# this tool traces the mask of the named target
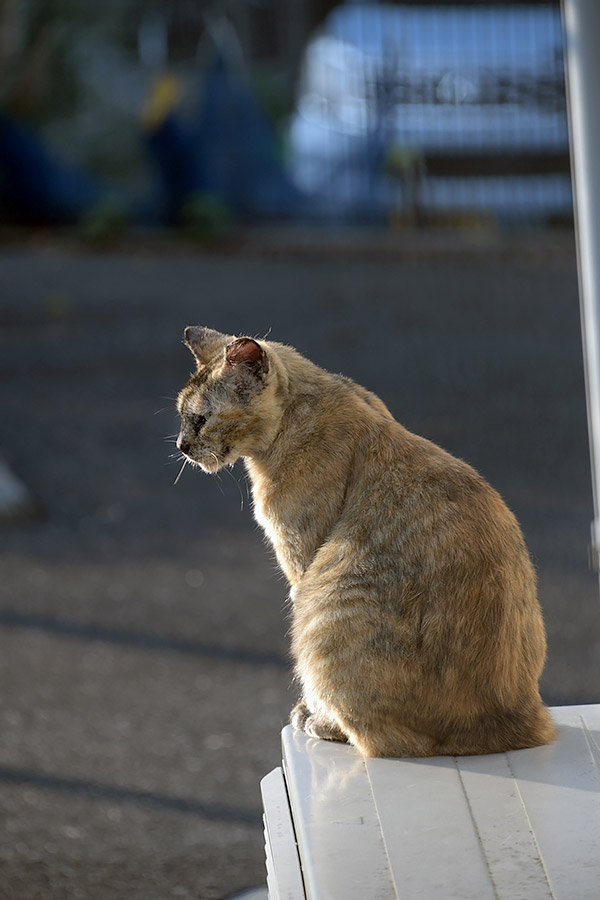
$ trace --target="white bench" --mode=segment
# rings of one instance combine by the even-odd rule
[[[413,759],[364,759],[348,746],[309,738],[288,726],[282,731],[283,765],[262,780],[269,900],[451,900],[600,900],[600,705],[557,707],[551,710],[558,727],[559,739],[549,746],[484,756]]]

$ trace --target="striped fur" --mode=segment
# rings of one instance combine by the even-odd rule
[[[272,543],[292,590],[292,650],[303,698],[292,712],[292,723],[315,737],[348,741],[366,756],[417,756],[488,753],[542,744],[554,738],[554,725],[539,696],[538,683],[545,657],[545,633],[537,596],[535,574],[517,521],[498,495],[474,469],[397,423],[380,399],[344,377],[329,374],[283,344],[229,336],[197,327],[186,329],[186,342],[196,357],[197,371],[178,397],[182,422],[180,445],[188,458],[211,473],[243,456],[252,482],[255,515]]]

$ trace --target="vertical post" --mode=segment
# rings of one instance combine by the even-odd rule
[[[566,47],[567,91],[569,111],[571,164],[573,179],[582,335],[583,343],[594,509],[594,520],[592,524],[592,561],[596,571],[600,571],[600,51],[600,0],[562,0]]]
[[[285,88],[288,101],[293,103],[303,51],[311,31],[311,3],[306,0],[280,0],[274,6],[276,12],[280,50],[283,54],[279,61],[283,73],[285,77]]]

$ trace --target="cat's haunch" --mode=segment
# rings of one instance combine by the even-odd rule
[[[327,373],[287,345],[225,334],[192,325],[185,330],[185,341],[194,355],[198,368],[178,397],[181,425],[178,446],[187,459],[211,473],[244,457],[252,485],[255,516],[271,541],[292,590],[292,648],[303,697],[292,712],[292,724],[318,738],[347,741],[366,756],[417,756],[479,754],[533,746],[552,741],[556,731],[537,689],[547,647],[534,570],[516,519],[493,489],[473,468],[401,426],[378,397],[344,377]]]

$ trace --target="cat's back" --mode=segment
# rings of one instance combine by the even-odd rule
[[[417,582],[421,588],[442,583],[457,598],[472,595],[473,579],[489,582],[491,593],[497,586],[501,593],[513,593],[532,599],[537,595],[535,574],[519,524],[498,493],[475,469],[430,441],[411,432],[391,417],[386,407],[369,402],[358,388],[353,396],[361,411],[362,429],[357,429],[355,449],[350,475],[346,483],[344,508],[333,534],[332,552],[337,554],[340,543],[346,547],[345,558],[352,559],[365,570],[377,570],[377,577]],[[328,547],[323,547],[322,558],[329,556]]]
[[[395,756],[404,744],[391,710],[402,710],[402,717],[419,733],[440,735],[427,752],[416,740],[409,754],[495,752],[508,747],[528,746],[551,739],[553,728],[538,698],[537,683],[545,656],[545,635],[537,595],[535,574],[519,525],[496,491],[470,466],[371,407],[364,409],[343,511],[329,537],[320,548],[296,595],[293,635],[294,650],[304,682],[319,686],[338,681],[339,663],[353,659],[360,676],[353,689],[346,690],[349,708],[376,685],[381,711],[372,731],[381,730],[380,738],[354,742],[366,753]],[[510,708],[513,719],[505,721],[504,710]]]

